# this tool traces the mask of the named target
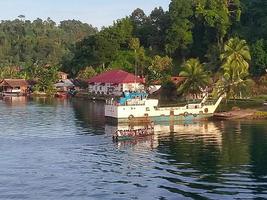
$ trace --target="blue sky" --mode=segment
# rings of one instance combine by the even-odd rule
[[[148,15],[153,8],[161,6],[167,11],[170,0],[0,0],[0,20],[14,19],[21,14],[26,16],[26,19],[32,20],[38,17],[44,19],[49,17],[55,21],[58,22],[65,19],[76,19],[93,25],[99,27],[110,25],[112,24],[114,20],[125,17],[125,16],[130,14],[135,8],[140,8],[144,10]]]

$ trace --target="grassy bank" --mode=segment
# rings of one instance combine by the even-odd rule
[[[264,100],[254,99],[250,99],[244,100],[238,99],[240,100],[228,100],[228,102],[227,102],[224,100],[219,106],[217,110],[217,112],[225,112],[230,111],[235,107],[237,107],[241,109],[254,109],[261,108],[263,105]]]

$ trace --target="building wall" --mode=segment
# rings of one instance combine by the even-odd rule
[[[122,95],[122,92],[127,91],[135,91],[135,89],[138,90],[144,90],[144,85],[138,83],[134,83],[120,84],[116,85],[109,83],[104,84],[100,83],[97,83],[93,84],[89,84],[89,93],[93,94],[97,94],[112,95],[118,96]]]
[[[3,91],[6,92],[14,92],[25,93],[26,92],[28,88],[24,86],[20,87],[20,86],[16,87],[13,87],[15,88],[9,87],[4,87]]]

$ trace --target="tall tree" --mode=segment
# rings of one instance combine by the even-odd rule
[[[262,39],[261,40],[257,40],[253,45],[252,43],[251,47],[252,63],[250,69],[251,74],[256,77],[257,77],[261,76],[265,74],[267,69],[267,42]]]
[[[191,19],[193,15],[193,0],[172,0],[170,4],[169,10],[170,20],[170,26],[167,32],[167,41],[166,48],[167,52],[171,53],[172,54],[176,52],[177,52],[181,55],[184,56],[185,52],[193,41],[192,36],[192,29],[193,25],[191,21]]]
[[[162,57],[158,55],[156,55],[153,59],[151,64],[148,69],[148,81],[149,83],[153,81],[160,81],[162,82],[166,80],[167,76],[171,76],[172,74],[172,69],[173,65],[172,60],[170,57],[166,56]]]
[[[249,85],[251,85],[252,80],[246,79],[249,73],[249,63],[251,59],[249,48],[245,41],[238,38],[230,38],[224,46],[224,50],[221,55],[223,74],[221,79],[217,82],[216,87],[216,93],[220,95],[226,94],[227,99],[232,98],[243,97],[245,93],[248,93]]]
[[[148,39],[148,44],[149,48],[151,48],[153,54],[163,54],[165,49],[165,45],[166,35],[167,30],[170,25],[170,22],[169,13],[164,11],[162,7],[161,7],[153,9],[149,17],[151,25],[150,32]]]
[[[230,77],[235,80],[244,78],[245,77],[249,74],[249,63],[251,59],[249,48],[245,40],[242,40],[236,37],[228,40],[224,46],[223,51],[221,55],[221,59],[223,63],[222,67],[224,71],[224,75]]]

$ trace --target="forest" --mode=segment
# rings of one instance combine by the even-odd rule
[[[1,71],[0,78],[17,77],[35,78],[46,71],[57,69],[68,73],[73,77],[87,79],[96,74],[109,69],[117,68],[132,72],[136,69],[139,76],[146,77],[148,84],[158,79],[165,83],[170,76],[184,76],[188,78],[178,90],[182,93],[198,94],[207,84],[214,82],[218,88],[217,93],[226,93],[229,97],[236,98],[251,93],[255,84],[266,84],[267,52],[267,2],[263,0],[171,0],[168,10],[164,10],[160,7],[156,8],[148,15],[140,8],[135,9],[129,16],[117,20],[110,26],[104,27],[99,30],[91,25],[74,20],[66,20],[57,24],[49,18],[45,20],[37,19],[33,21],[28,20],[22,15],[12,21],[0,21],[0,63]]]

